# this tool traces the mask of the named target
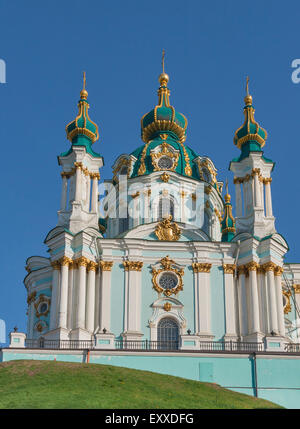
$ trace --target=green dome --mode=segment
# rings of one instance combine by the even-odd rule
[[[221,222],[222,240],[223,242],[227,242],[231,241],[234,236],[236,231],[235,226],[235,221],[233,217],[232,212],[231,198],[227,191],[225,197],[224,216]]]
[[[170,171],[189,177],[200,180],[197,164],[193,160],[199,156],[190,148],[179,141],[177,135],[169,131],[168,133],[160,134],[148,143],[136,149],[131,155],[134,156],[137,160],[134,164],[133,170],[131,176],[131,178],[146,174],[150,174],[155,171],[160,171],[168,173]],[[167,168],[159,168],[158,161],[164,157],[170,158],[172,161],[172,165]]]
[[[247,94],[245,98],[245,105],[244,110],[245,120],[242,126],[235,132],[234,139],[234,144],[240,149],[244,149],[243,147],[246,143],[250,150],[259,151],[265,145],[265,141],[267,138],[267,132],[255,121],[254,116],[255,110],[252,105],[252,95]]]
[[[85,141],[93,143],[99,138],[98,127],[89,117],[88,113],[89,105],[87,101],[88,92],[84,89],[80,92],[80,99],[78,103],[78,107],[79,111],[77,117],[66,126],[67,137],[73,144],[77,144],[81,143]]]
[[[167,86],[169,78],[167,74],[162,73],[159,78],[160,86],[158,90],[159,101],[157,106],[141,118],[141,133],[143,141],[148,142],[156,137],[161,133],[171,132],[173,134],[182,142],[184,142],[186,138],[187,119],[183,114],[176,112],[174,107],[170,105],[169,99],[170,91]]]

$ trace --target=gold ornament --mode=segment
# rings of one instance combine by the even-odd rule
[[[162,181],[166,183],[168,182],[170,178],[169,174],[165,173],[163,173],[160,177]]]
[[[160,241],[176,241],[180,238],[181,232],[180,228],[178,226],[175,222],[171,222],[172,218],[172,215],[169,215],[169,216],[160,222],[157,226],[155,230],[155,233],[157,237]]]
[[[167,312],[169,312],[171,310],[172,306],[170,302],[166,302],[163,306],[163,309]]]
[[[169,258],[168,254],[167,256],[161,259],[160,263],[162,268],[158,269],[152,268],[152,273],[153,277],[152,278],[153,288],[159,293],[163,292],[165,296],[170,296],[173,294],[177,295],[179,291],[183,289],[183,280],[184,270],[182,267],[181,269],[177,268],[175,262]],[[165,289],[160,286],[158,282],[158,275],[163,272],[171,272],[175,274],[178,280],[177,284],[174,288],[170,289]]]
[[[141,261],[124,261],[123,264],[125,271],[140,271],[142,270],[143,262]]]

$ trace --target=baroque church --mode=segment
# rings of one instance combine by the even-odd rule
[[[78,115],[65,127],[70,148],[58,156],[62,182],[61,197],[57,226],[49,231],[44,241],[50,257],[28,257],[26,264],[27,275],[24,281],[28,294],[28,321],[26,339],[28,346],[35,341],[58,341],[69,345],[87,341],[97,349],[138,348],[199,350],[209,343],[261,345],[267,352],[272,345],[282,351],[285,344],[297,342],[296,321],[300,304],[300,264],[289,264],[284,261],[288,246],[284,238],[277,232],[272,207],[271,185],[274,162],[263,154],[268,133],[254,119],[254,109],[247,81],[243,124],[235,131],[233,140],[238,155],[229,164],[235,189],[234,212],[228,189],[217,177],[217,169],[211,159],[195,152],[192,142],[186,143],[187,119],[170,104],[169,76],[164,71],[159,77],[158,104],[141,118],[141,145],[130,153],[119,155],[114,163],[111,180],[103,180],[99,174],[104,160],[97,151],[98,127],[89,117],[88,94],[84,83],[78,104]]]

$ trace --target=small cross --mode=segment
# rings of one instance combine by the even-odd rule
[[[164,67],[164,61],[165,55],[165,51],[163,48],[162,55],[162,64],[163,74],[165,72]]]

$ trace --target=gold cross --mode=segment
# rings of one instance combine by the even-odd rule
[[[163,73],[165,73],[164,68],[164,61],[165,55],[165,51],[163,48],[162,55],[162,65]]]
[[[249,93],[249,76],[247,76],[246,81],[246,94],[248,97]]]
[[[85,90],[86,84],[86,73],[84,70],[83,75],[83,90]]]

